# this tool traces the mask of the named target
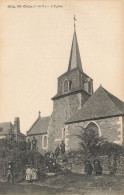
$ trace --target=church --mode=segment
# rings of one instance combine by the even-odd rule
[[[38,118],[27,132],[27,139],[32,140],[34,136],[37,140],[37,150],[42,153],[46,152],[47,150],[54,151],[57,145],[60,145],[61,141],[64,140],[65,146],[66,151],[71,150],[78,150],[79,146],[79,141],[77,137],[81,130],[80,126],[94,128],[98,132],[99,136],[102,136],[111,142],[117,143],[122,145],[124,141],[124,102],[119,99],[110,93],[100,85],[98,89],[94,93],[93,84],[93,79],[88,75],[84,71],[82,65],[76,33],[76,29],[74,28],[73,38],[68,66],[66,72],[58,77],[58,84],[56,96],[52,97],[53,103],[53,111],[51,116],[45,117],[41,117],[39,112]]]

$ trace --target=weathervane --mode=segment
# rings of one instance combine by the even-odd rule
[[[76,20],[76,16],[75,14],[73,18],[74,20],[74,29],[76,32],[76,24],[77,18]]]

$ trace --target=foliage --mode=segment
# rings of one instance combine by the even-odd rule
[[[81,129],[81,134],[76,136],[79,138],[79,142],[82,155],[86,158],[96,156],[108,155],[109,156],[115,156],[117,158],[119,156],[124,154],[124,148],[121,146],[117,144],[109,142],[104,138],[99,136],[92,128],[86,128],[80,127]]]
[[[3,139],[1,139],[0,142],[0,167],[2,171],[1,172],[2,175],[6,175],[7,168],[8,164],[8,161],[11,161],[13,166],[14,171],[14,175],[25,175],[26,165],[30,165],[32,167],[36,167],[36,168],[41,170],[42,171],[44,164],[44,157],[39,153],[34,151],[26,150],[26,148],[22,150],[22,147],[19,146],[23,144],[21,143],[17,143],[14,141]]]

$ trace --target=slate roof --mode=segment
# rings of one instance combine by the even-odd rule
[[[91,95],[83,89],[84,88],[80,86],[78,87],[73,89],[73,87],[68,93],[62,94],[57,94],[53,97],[51,99],[53,100],[63,97],[67,96],[81,92],[83,92],[90,97]]]
[[[73,37],[71,50],[69,62],[68,71],[72,70],[77,67],[78,67],[78,69],[82,72],[83,72],[82,67],[81,59],[79,49],[77,38],[76,33],[76,31],[74,31]]]
[[[95,91],[95,92],[87,101],[83,106],[76,114],[76,115],[71,118],[67,121],[66,120],[65,124],[73,123],[77,122],[90,120],[95,119],[105,118],[108,117],[124,115],[124,102],[120,100],[116,97],[110,93],[101,86]]]
[[[27,132],[27,135],[31,135],[42,134],[46,134],[47,132],[50,119],[50,116],[44,117],[39,116],[37,120],[35,121],[31,127]]]
[[[13,130],[14,130],[14,127],[12,123],[10,122],[2,122],[4,123],[0,123],[0,136],[4,135],[8,135],[10,132],[8,131]]]

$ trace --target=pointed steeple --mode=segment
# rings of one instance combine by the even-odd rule
[[[73,37],[71,50],[69,63],[68,70],[69,71],[73,70],[73,69],[77,68],[82,72],[83,72],[81,60],[80,55],[78,44],[76,33],[76,29],[75,24],[74,22],[74,32]]]

